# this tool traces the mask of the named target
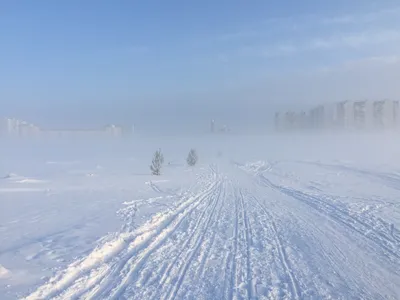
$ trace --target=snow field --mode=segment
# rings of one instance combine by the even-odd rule
[[[289,148],[290,142],[279,137],[267,143],[260,141],[260,137],[232,137],[219,142],[215,140],[177,139],[177,145],[166,147],[166,166],[161,177],[150,177],[148,167],[152,152],[157,146],[141,145],[134,156],[122,149],[128,145],[112,146],[119,154],[110,161],[99,154],[86,156],[81,153],[59,158],[45,153],[46,158],[34,161],[42,170],[11,164],[0,184],[2,212],[0,227],[0,295],[5,299],[14,299],[15,295],[26,299],[400,299],[400,203],[398,199],[400,163],[393,158],[400,148],[396,143],[386,146],[380,156],[376,155],[378,147],[366,147],[368,140],[348,145],[342,142],[332,153],[327,150],[334,145],[319,137],[308,137]],[[189,149],[197,142],[200,162],[194,169],[184,166],[185,153],[175,149]],[[233,145],[259,145],[252,150]]]

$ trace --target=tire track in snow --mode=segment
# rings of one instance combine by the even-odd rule
[[[314,216],[319,216],[315,221],[311,210],[310,217],[311,221],[303,217],[296,207],[289,204],[292,208],[288,210],[286,206],[280,200],[276,208],[283,209],[286,215],[291,215],[294,220],[302,221],[299,224],[300,234],[305,240],[310,239],[314,245],[322,250],[320,254],[317,250],[311,260],[307,259],[307,256],[300,255],[295,255],[295,259],[305,260],[302,265],[312,267],[305,272],[301,271],[302,275],[298,277],[299,286],[306,288],[302,294],[303,297],[309,296],[314,298],[315,294],[311,295],[307,293],[309,287],[315,283],[315,281],[307,282],[305,279],[320,272],[319,266],[327,264],[327,270],[332,269],[334,276],[332,280],[338,279],[345,288],[346,294],[345,299],[351,298],[362,299],[383,299],[389,294],[377,292],[383,284],[391,293],[396,294],[395,289],[391,286],[390,282],[385,282],[380,275],[389,270],[388,276],[394,273],[398,274],[398,270],[388,265],[382,271],[378,270],[369,276],[369,265],[364,263],[363,259],[352,253],[352,247],[335,234],[335,232],[329,231],[329,235],[334,242],[333,249],[328,244],[322,242],[327,233],[319,229],[321,218],[325,218],[326,214],[320,212]],[[327,297],[339,297],[343,296],[338,285],[332,285],[331,278],[327,278],[325,274],[321,274],[322,278],[318,280],[319,284],[315,286],[317,288],[319,297],[323,294]],[[276,189],[275,189],[272,182],[260,182],[260,174],[249,172],[245,172],[251,174],[255,184],[269,188],[285,196],[289,196],[288,200],[294,198]],[[343,224],[333,218],[329,218],[335,225],[343,228]],[[308,215],[309,211],[309,204],[303,208],[299,207]],[[342,252],[341,248],[351,252],[347,255]],[[360,280],[368,274],[367,281]],[[350,235],[348,238],[355,240]],[[309,252],[305,249],[305,254]],[[398,261],[394,263],[398,266]],[[366,239],[363,234],[362,238]],[[398,277],[394,276],[393,280]],[[325,293],[329,290],[329,294]],[[335,244],[338,243],[340,247]],[[328,231],[330,226],[327,227]]]
[[[237,254],[238,250],[239,228],[239,208],[238,199],[236,196],[236,192],[232,195],[234,196],[235,216],[234,230],[233,243],[233,254],[228,254],[231,258],[230,266],[231,272],[230,285],[228,289],[228,299],[234,299],[234,291],[236,290],[237,284],[237,273],[236,275],[237,269]]]
[[[305,241],[307,246],[315,247],[315,253],[311,254],[309,250],[302,247],[296,251],[297,259],[301,259],[303,266],[296,264],[296,270],[299,286],[306,287],[306,291],[301,293],[303,299],[316,297],[306,292],[312,287],[311,292],[317,292],[319,297],[326,299],[344,299],[338,296],[344,291],[346,292],[346,299],[382,299],[375,295],[371,294],[367,287],[370,287],[354,279],[363,278],[365,273],[364,264],[360,267],[357,263],[350,265],[347,260],[349,255],[354,256],[349,260],[353,262],[357,261],[353,252],[344,254],[341,248],[346,248],[347,244],[338,236],[325,228],[320,230],[322,214],[315,215],[309,211],[308,207],[303,207],[306,211],[306,216],[301,215],[305,212],[300,213],[298,206],[292,208],[285,205],[280,205],[279,208],[287,218],[291,220],[296,233],[302,237],[302,241],[299,246]],[[322,280],[309,280],[314,275],[319,275],[320,270],[324,270],[324,274],[322,274]],[[329,283],[337,278],[346,290],[344,290],[339,285]],[[325,276],[325,273],[330,273],[335,275],[333,278]],[[324,243],[327,236],[329,236],[328,244]],[[317,216],[317,221],[314,220],[314,216]],[[290,233],[291,229],[286,228]],[[295,242],[294,246],[299,245]],[[363,262],[360,259],[358,263]]]
[[[207,194],[201,198],[199,202],[180,218],[178,222],[172,225],[172,227],[164,229],[155,237],[153,242],[145,247],[142,252],[137,251],[133,251],[125,258],[120,262],[119,266],[112,271],[112,273],[108,273],[109,282],[100,282],[97,289],[93,290],[90,294],[86,295],[85,299],[98,299],[98,297],[102,297],[108,295],[108,293],[113,293],[111,299],[118,299],[122,295],[126,288],[133,280],[132,276],[136,275],[137,277],[139,271],[150,255],[160,247],[168,238],[172,234],[178,229],[183,220],[189,216],[200,204],[206,200],[208,195]],[[126,274],[122,274],[123,269],[127,269]],[[117,285],[116,281],[121,281],[121,283]]]
[[[261,183],[268,187],[272,188],[285,195],[300,201],[304,203],[308,206],[331,219],[337,223],[341,224],[360,234],[363,238],[372,242],[372,243],[380,248],[389,255],[384,255],[385,258],[389,259],[390,263],[393,264],[399,265],[400,253],[396,242],[389,238],[385,235],[375,229],[374,227],[355,217],[350,215],[336,206],[315,196],[310,195],[304,192],[294,189],[277,185],[273,183],[263,175],[259,175],[258,178],[260,179]],[[395,273],[400,274],[400,271],[395,271]]]
[[[209,200],[210,200],[207,205],[203,210],[200,216],[199,216],[193,229],[189,236],[184,240],[182,245],[182,249],[177,254],[172,262],[168,264],[168,266],[163,273],[159,284],[157,287],[158,293],[162,292],[165,283],[171,279],[171,272],[176,265],[178,261],[182,258],[184,252],[190,252],[193,250],[189,246],[198,233],[198,232],[202,230],[198,228],[202,227],[204,231],[204,224],[205,224],[204,220],[207,216],[207,210],[211,210],[210,214],[212,214],[218,201],[218,196],[216,196],[216,193],[220,193],[222,183],[220,183],[218,187],[218,191],[210,195]]]
[[[312,188],[318,190],[320,195],[329,201],[322,200],[320,196],[317,200],[322,201],[326,205],[339,211],[358,223],[362,223],[368,230],[374,232],[390,243],[395,242],[396,244],[400,244],[400,237],[395,236],[400,235],[400,231],[391,224],[378,217],[374,217],[362,220],[356,214],[352,214],[346,209],[341,208],[336,205],[332,205],[339,197],[323,194],[321,190],[314,187]],[[383,173],[364,170],[353,167],[330,164],[317,163],[300,161],[294,161],[294,163],[306,164],[329,169],[337,169],[355,173],[364,177],[367,176],[376,176],[382,179],[391,179],[394,175]],[[272,188],[277,188],[270,180],[265,177],[265,169],[260,172],[258,170],[255,175],[259,177]],[[275,173],[271,174],[287,179],[295,180],[297,183],[305,185],[297,179],[290,176]],[[396,176],[396,180],[399,190],[400,188],[400,177]],[[374,227],[384,227],[387,231],[379,231]],[[301,192],[308,197],[315,197],[309,194]],[[381,226],[376,226],[378,222]],[[306,185],[308,189],[311,186]],[[390,205],[395,205],[394,203],[390,203]],[[268,175],[271,172],[267,172]],[[376,223],[371,223],[372,221]]]
[[[374,181],[377,180],[381,181],[384,185],[388,187],[396,190],[400,190],[400,178],[397,174],[393,174],[374,171],[359,168],[351,166],[345,165],[332,164],[316,162],[298,161],[294,161],[301,164],[312,165],[322,168],[326,169],[349,172],[362,177],[367,177]]]
[[[173,233],[177,230],[184,219],[188,217],[191,212],[199,206],[197,204],[189,213],[184,215],[176,225],[169,229],[163,229],[168,230],[167,234],[161,234],[157,236],[153,243],[146,247],[143,252],[139,254],[138,258],[134,257],[129,258],[134,260],[130,264],[129,261],[123,264],[124,269],[127,269],[126,274],[120,273],[116,279],[122,283],[112,286],[116,287],[111,291],[111,295],[108,299],[119,299],[123,294],[128,286],[136,279],[139,274],[139,272],[150,256],[163,245],[171,235]],[[215,193],[215,189],[220,185],[218,181],[213,187],[209,193],[205,194],[201,201],[198,204],[208,200],[210,196],[211,196]],[[90,299],[95,299],[99,298],[97,293],[89,296]],[[110,284],[105,284],[102,286],[107,286]],[[105,295],[102,292],[100,295]],[[105,293],[106,295],[108,291],[107,290]]]
[[[244,225],[245,246],[246,262],[246,275],[247,273],[246,280],[247,280],[246,287],[247,297],[248,299],[252,299],[253,295],[253,284],[252,280],[251,261],[250,240],[250,235],[249,237],[250,230],[247,213],[247,211],[245,207],[243,193],[241,189],[239,189],[238,192],[238,196],[240,200],[240,203],[242,211],[242,217]]]
[[[205,273],[205,266],[212,250],[213,252],[216,235],[218,231],[218,226],[220,219],[221,214],[225,203],[226,197],[226,191],[227,187],[225,182],[221,197],[223,200],[219,202],[221,202],[220,207],[213,223],[215,223],[215,228],[213,228],[209,242],[208,246],[204,252],[204,254],[201,259],[199,266],[200,266],[198,271],[197,272],[198,276],[198,280],[202,279],[204,277]]]
[[[129,260],[138,256],[138,260],[143,261],[144,256],[149,255],[149,247],[154,246],[154,243],[161,242],[175,230],[183,220],[190,213],[206,200],[209,195],[214,191],[218,183],[215,179],[217,175],[213,174],[206,184],[203,191],[194,197],[190,197],[182,201],[175,211],[169,211],[160,214],[145,224],[132,234],[121,234],[115,239],[96,249],[85,258],[72,264],[65,270],[51,278],[48,283],[40,287],[25,299],[43,299],[54,298],[58,296],[62,298],[75,299],[80,297],[85,294],[85,299],[100,297],[110,290],[118,279],[119,272]]]
[[[264,206],[258,198],[251,194],[249,194],[247,198],[253,200],[253,203],[257,205],[263,213],[267,216],[270,221],[270,225],[266,224],[266,226],[271,228],[274,235],[273,238],[277,247],[281,265],[282,265],[289,280],[289,284],[291,292],[292,298],[300,300],[301,296],[299,285],[293,272],[291,265],[279,234],[273,217],[271,214]]]
[[[260,200],[251,193],[247,192],[246,199],[252,201],[255,205],[259,207],[263,213],[267,216],[270,221],[266,224],[265,224],[264,228],[270,228],[273,235],[270,239],[274,241],[278,252],[279,258],[280,263],[289,281],[288,285],[290,289],[291,296],[295,299],[301,299],[300,288],[298,283],[294,275],[289,261],[284,247],[278,232],[275,222],[271,213],[261,204]],[[243,204],[243,193],[240,189],[240,197]],[[250,293],[247,294],[250,295]]]
[[[152,248],[150,253],[147,248],[154,247],[153,242],[149,245],[145,245],[139,249],[131,249],[122,259],[118,261],[118,265],[112,269],[108,269],[107,272],[102,271],[101,273],[103,276],[99,278],[90,285],[84,289],[79,290],[77,295],[74,293],[68,297],[74,298],[79,297],[85,293],[89,292],[85,295],[85,299],[96,299],[107,296],[117,285],[116,282],[121,280],[126,277],[119,273],[130,264],[130,260],[133,260],[132,264],[137,260],[135,267],[136,268],[130,267],[129,271],[132,276],[133,270],[137,270],[145,261],[143,260],[156,250],[156,248]],[[204,197],[199,197],[195,206],[191,207],[189,211],[181,216],[177,222],[172,225],[172,227],[165,228],[152,238],[155,239],[155,243],[160,243],[165,241],[179,226],[187,216],[203,202],[207,199],[208,194],[207,193],[202,196]],[[166,235],[160,240],[159,238],[166,233]],[[157,244],[158,248],[162,244]]]
[[[228,252],[225,264],[226,265],[225,269],[226,271],[230,270],[230,279],[225,278],[223,291],[224,290],[228,299],[233,299],[242,298],[240,291],[245,290],[245,298],[249,299],[253,299],[254,294],[253,281],[253,275],[251,265],[252,260],[250,246],[251,248],[251,226],[248,217],[248,213],[244,199],[242,188],[231,183],[233,191],[233,195],[235,206],[235,217],[233,243],[233,253]]]
[[[222,191],[224,186],[222,182],[219,187],[218,194],[214,195],[215,199],[213,203],[211,211],[208,216],[199,236],[197,238],[195,244],[193,248],[189,250],[184,260],[185,262],[180,268],[178,272],[178,278],[175,282],[170,288],[166,295],[161,298],[164,299],[175,299],[182,285],[185,278],[187,272],[195,256],[198,252],[203,242],[207,232],[209,229],[212,219],[215,214],[217,205],[218,205]]]
[[[177,298],[194,299],[200,298],[205,299],[214,299],[223,298],[224,292],[223,285],[227,270],[224,269],[225,264],[224,245],[226,245],[227,237],[223,235],[226,228],[227,217],[230,219],[231,214],[227,213],[226,207],[227,201],[228,181],[224,180],[224,187],[220,196],[219,203],[216,208],[217,212],[214,216],[204,241],[201,246],[196,259],[192,262],[192,266],[186,276],[191,281],[182,286]]]
[[[206,212],[212,205],[212,201],[210,201],[204,209],[200,216],[197,220],[196,224],[193,229],[191,233],[187,239],[184,242],[181,249],[178,254],[175,258],[168,266],[160,281],[160,285],[158,287],[160,290],[169,277],[171,271],[186,250],[186,248],[192,240],[196,233],[204,218],[206,214]]]
[[[378,299],[376,295],[371,294],[369,290],[367,290],[365,286],[360,286],[355,277],[354,274],[355,272],[360,279],[363,275],[362,270],[353,265],[350,267],[353,269],[350,276],[348,270],[349,266],[345,263],[339,266],[337,262],[332,257],[332,253],[339,253],[343,261],[346,256],[339,247],[335,243],[332,248],[330,248],[324,245],[320,240],[315,237],[309,237],[312,238],[314,243],[318,245],[321,250],[321,255],[328,264],[338,278],[346,288],[348,292],[346,293],[352,293],[350,298],[355,299],[359,298],[364,299]],[[320,230],[316,227],[316,231],[319,231],[319,234],[323,235],[325,233]],[[329,252],[331,255],[328,255]]]

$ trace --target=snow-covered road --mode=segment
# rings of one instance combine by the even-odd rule
[[[111,234],[90,253],[72,263],[30,294],[25,299],[260,299],[400,299],[400,203],[398,196],[400,177],[393,173],[372,172],[343,165],[312,163],[305,161],[243,163],[220,161],[200,168],[194,183],[178,191],[165,190],[152,183],[152,187],[158,196],[140,200],[160,204],[168,198],[164,208],[139,226],[134,226],[138,205],[137,201],[126,203],[121,213],[127,222],[118,233]],[[346,187],[347,182],[352,182],[352,187]]]

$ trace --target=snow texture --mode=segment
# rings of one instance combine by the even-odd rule
[[[43,141],[28,145],[35,155],[21,159],[27,142],[13,142],[13,158],[0,167],[4,175],[0,184],[1,209],[0,238],[0,299],[49,299],[400,299],[400,163],[396,158],[400,150],[400,145],[387,136],[325,137],[317,136],[293,137],[236,137],[216,139],[209,137],[163,139],[171,147],[163,147],[167,163],[163,175],[152,177],[148,169],[149,153],[159,139],[143,138],[106,145],[101,142],[61,151],[62,146]],[[203,162],[192,169],[186,166],[185,148],[196,146]],[[246,150],[234,145],[248,145]]]

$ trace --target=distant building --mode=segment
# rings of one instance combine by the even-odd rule
[[[354,113],[354,127],[358,129],[370,129],[374,127],[374,103],[371,101],[358,101],[353,104],[354,105],[353,109]]]
[[[108,135],[118,137],[116,136],[121,136],[123,131],[122,128],[115,125],[108,125],[107,127],[106,125],[105,131]]]
[[[383,101],[378,101],[374,102],[373,107],[373,116],[374,124],[375,128],[382,128],[399,127],[399,101],[381,100]]]
[[[350,101],[342,101],[344,102],[340,102],[337,104],[338,110],[337,124],[339,128],[349,128],[353,127],[354,121],[354,117],[353,119],[354,113],[354,107],[352,102]]]
[[[19,135],[19,133],[20,125],[21,121],[16,119],[7,119],[7,131],[9,135]]]
[[[278,112],[275,113],[274,122],[275,130],[280,131],[282,130],[282,127],[281,114]]]
[[[325,126],[325,124],[328,119],[325,113],[325,107],[321,105],[314,108],[310,111],[310,115],[311,121],[310,119],[311,128],[324,128]]]
[[[283,120],[284,124],[284,128],[285,130],[289,130],[294,128],[294,113],[290,111],[286,112]]]
[[[361,130],[384,129],[389,129],[400,128],[400,116],[399,101],[386,100],[378,101],[346,101],[335,103],[320,105],[311,109],[307,115],[305,112],[298,113],[292,112],[286,112],[283,116],[279,113],[275,113],[275,128],[278,130],[295,130],[308,128],[321,129],[357,129]]]
[[[92,130],[80,129],[70,130],[72,129],[52,130],[43,130],[37,126],[28,122],[20,120],[13,118],[5,118],[0,120],[0,132],[2,135],[24,137],[32,137],[36,136],[51,137],[80,137],[111,136],[118,137],[123,135],[123,128],[115,125],[109,125],[102,129],[96,129]]]
[[[214,133],[215,131],[215,120],[212,120],[211,122],[210,129],[211,133]]]
[[[21,122],[19,126],[19,136],[26,137],[38,136],[40,133],[41,132],[39,127],[32,124],[26,123],[28,122]]]
[[[362,101],[346,101],[328,105],[324,105],[324,112],[322,116],[323,120],[322,124],[320,123],[316,125],[319,129],[323,123],[323,128],[354,129],[364,130],[379,129],[384,129],[395,128],[398,118],[398,102],[386,100],[384,101],[371,101],[366,100]]]
[[[40,131],[39,127],[33,124],[28,123],[28,122],[13,118],[2,118],[0,124],[0,131],[2,135],[13,136],[28,136],[37,135]]]
[[[7,119],[5,118],[1,118],[0,121],[0,135],[6,135],[8,132],[7,123]]]

